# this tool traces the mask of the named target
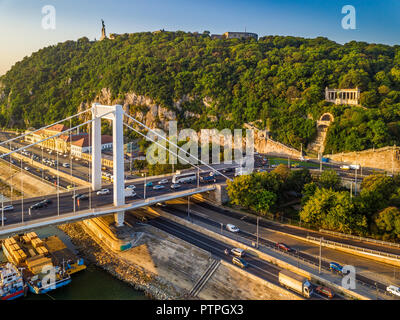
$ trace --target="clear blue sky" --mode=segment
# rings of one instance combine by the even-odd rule
[[[0,56],[0,75],[4,73],[16,62],[45,46],[86,36],[92,40],[100,37],[101,19],[105,20],[107,33],[125,33],[156,30],[164,28],[166,30],[201,31],[208,30],[212,33],[222,33],[226,31],[244,31],[257,32],[259,36],[270,35],[289,35],[307,37],[323,36],[343,44],[352,40],[391,44],[400,44],[400,0],[261,0],[200,0],[196,1],[186,0],[47,0],[0,0],[0,33],[1,37]],[[356,8],[357,30],[345,30],[340,26],[343,16],[341,12],[343,5],[352,5]],[[56,30],[44,30],[41,26],[43,15],[41,11],[44,5],[53,5],[56,10]]]

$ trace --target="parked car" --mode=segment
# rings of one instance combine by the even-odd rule
[[[159,181],[158,184],[161,184],[159,185],[164,184],[168,183],[168,179],[163,179]]]
[[[277,249],[284,250],[282,251],[289,252],[293,252],[294,250],[292,248],[285,244],[283,243],[278,243],[280,242],[276,243],[276,245]]]
[[[342,274],[343,267],[339,264],[334,262],[330,262],[329,270],[330,269],[332,271]]]
[[[236,265],[237,265],[242,268],[246,268],[248,265],[248,264],[244,259],[236,257],[233,257],[232,259],[232,263]]]
[[[166,187],[163,185],[155,185],[153,188],[153,190],[161,190],[162,189]]]
[[[238,248],[232,248],[231,251],[231,253],[235,256],[241,257],[245,256],[245,250]]]
[[[236,233],[240,231],[240,229],[234,225],[232,224],[228,224],[227,223],[226,228],[228,231]]]
[[[3,211],[10,211],[14,210],[14,209],[13,205],[7,205],[5,206],[1,208],[0,207],[0,212]]]
[[[175,183],[176,184],[173,184],[171,185],[171,189],[176,189],[180,188],[180,185]]]
[[[399,296],[400,296],[400,288],[396,286],[392,285],[391,285],[387,287],[386,290],[394,295]]]
[[[316,287],[315,291],[318,293],[323,295],[329,298],[330,299],[332,299],[334,295],[333,291],[329,288],[321,286],[317,286],[319,287]]]
[[[97,191],[97,193],[95,194],[100,195],[105,195],[110,194],[110,190],[108,189],[104,189]]]

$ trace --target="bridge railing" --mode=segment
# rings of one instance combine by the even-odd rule
[[[375,239],[358,236],[341,233],[338,232],[321,229],[319,229],[319,233],[320,232],[340,237],[345,238],[362,241],[389,246],[400,248],[400,243],[389,242],[381,240],[377,240]]]

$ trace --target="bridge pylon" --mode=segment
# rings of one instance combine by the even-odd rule
[[[92,119],[94,120],[92,123],[92,189],[93,191],[101,189],[102,174],[101,173],[101,118],[112,120],[113,124],[113,185],[114,206],[120,206],[125,204],[124,183],[125,176],[124,173],[124,160],[123,137],[123,110],[121,105],[106,106],[95,103],[92,106]],[[117,227],[123,226],[124,222],[124,211],[115,214],[115,222]]]

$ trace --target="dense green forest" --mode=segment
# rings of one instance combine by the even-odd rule
[[[126,93],[132,91],[152,98],[160,105],[175,111],[181,126],[197,129],[208,127],[227,128],[239,128],[243,123],[260,120],[259,126],[270,130],[272,138],[297,148],[304,146],[314,138],[316,133],[315,120],[325,112],[332,112],[336,118],[328,132],[325,153],[376,148],[400,143],[400,46],[391,46],[361,42],[352,42],[342,45],[324,38],[307,39],[296,37],[270,36],[262,37],[257,41],[253,39],[212,40],[207,33],[196,35],[179,31],[154,33],[149,32],[119,35],[115,40],[93,41],[83,38],[44,48],[15,64],[0,80],[0,126],[20,128],[39,127],[75,113],[82,102],[92,102],[102,88],[109,88],[115,99],[122,99]],[[365,108],[333,105],[324,101],[324,91],[327,86],[333,88],[352,88],[357,86],[362,90],[361,103]],[[173,102],[186,95],[194,99],[182,105],[182,110],[175,110]],[[200,114],[200,118],[184,118],[185,110]],[[212,101],[210,106],[205,107],[201,100],[206,97]],[[208,116],[216,116],[215,122]]]

